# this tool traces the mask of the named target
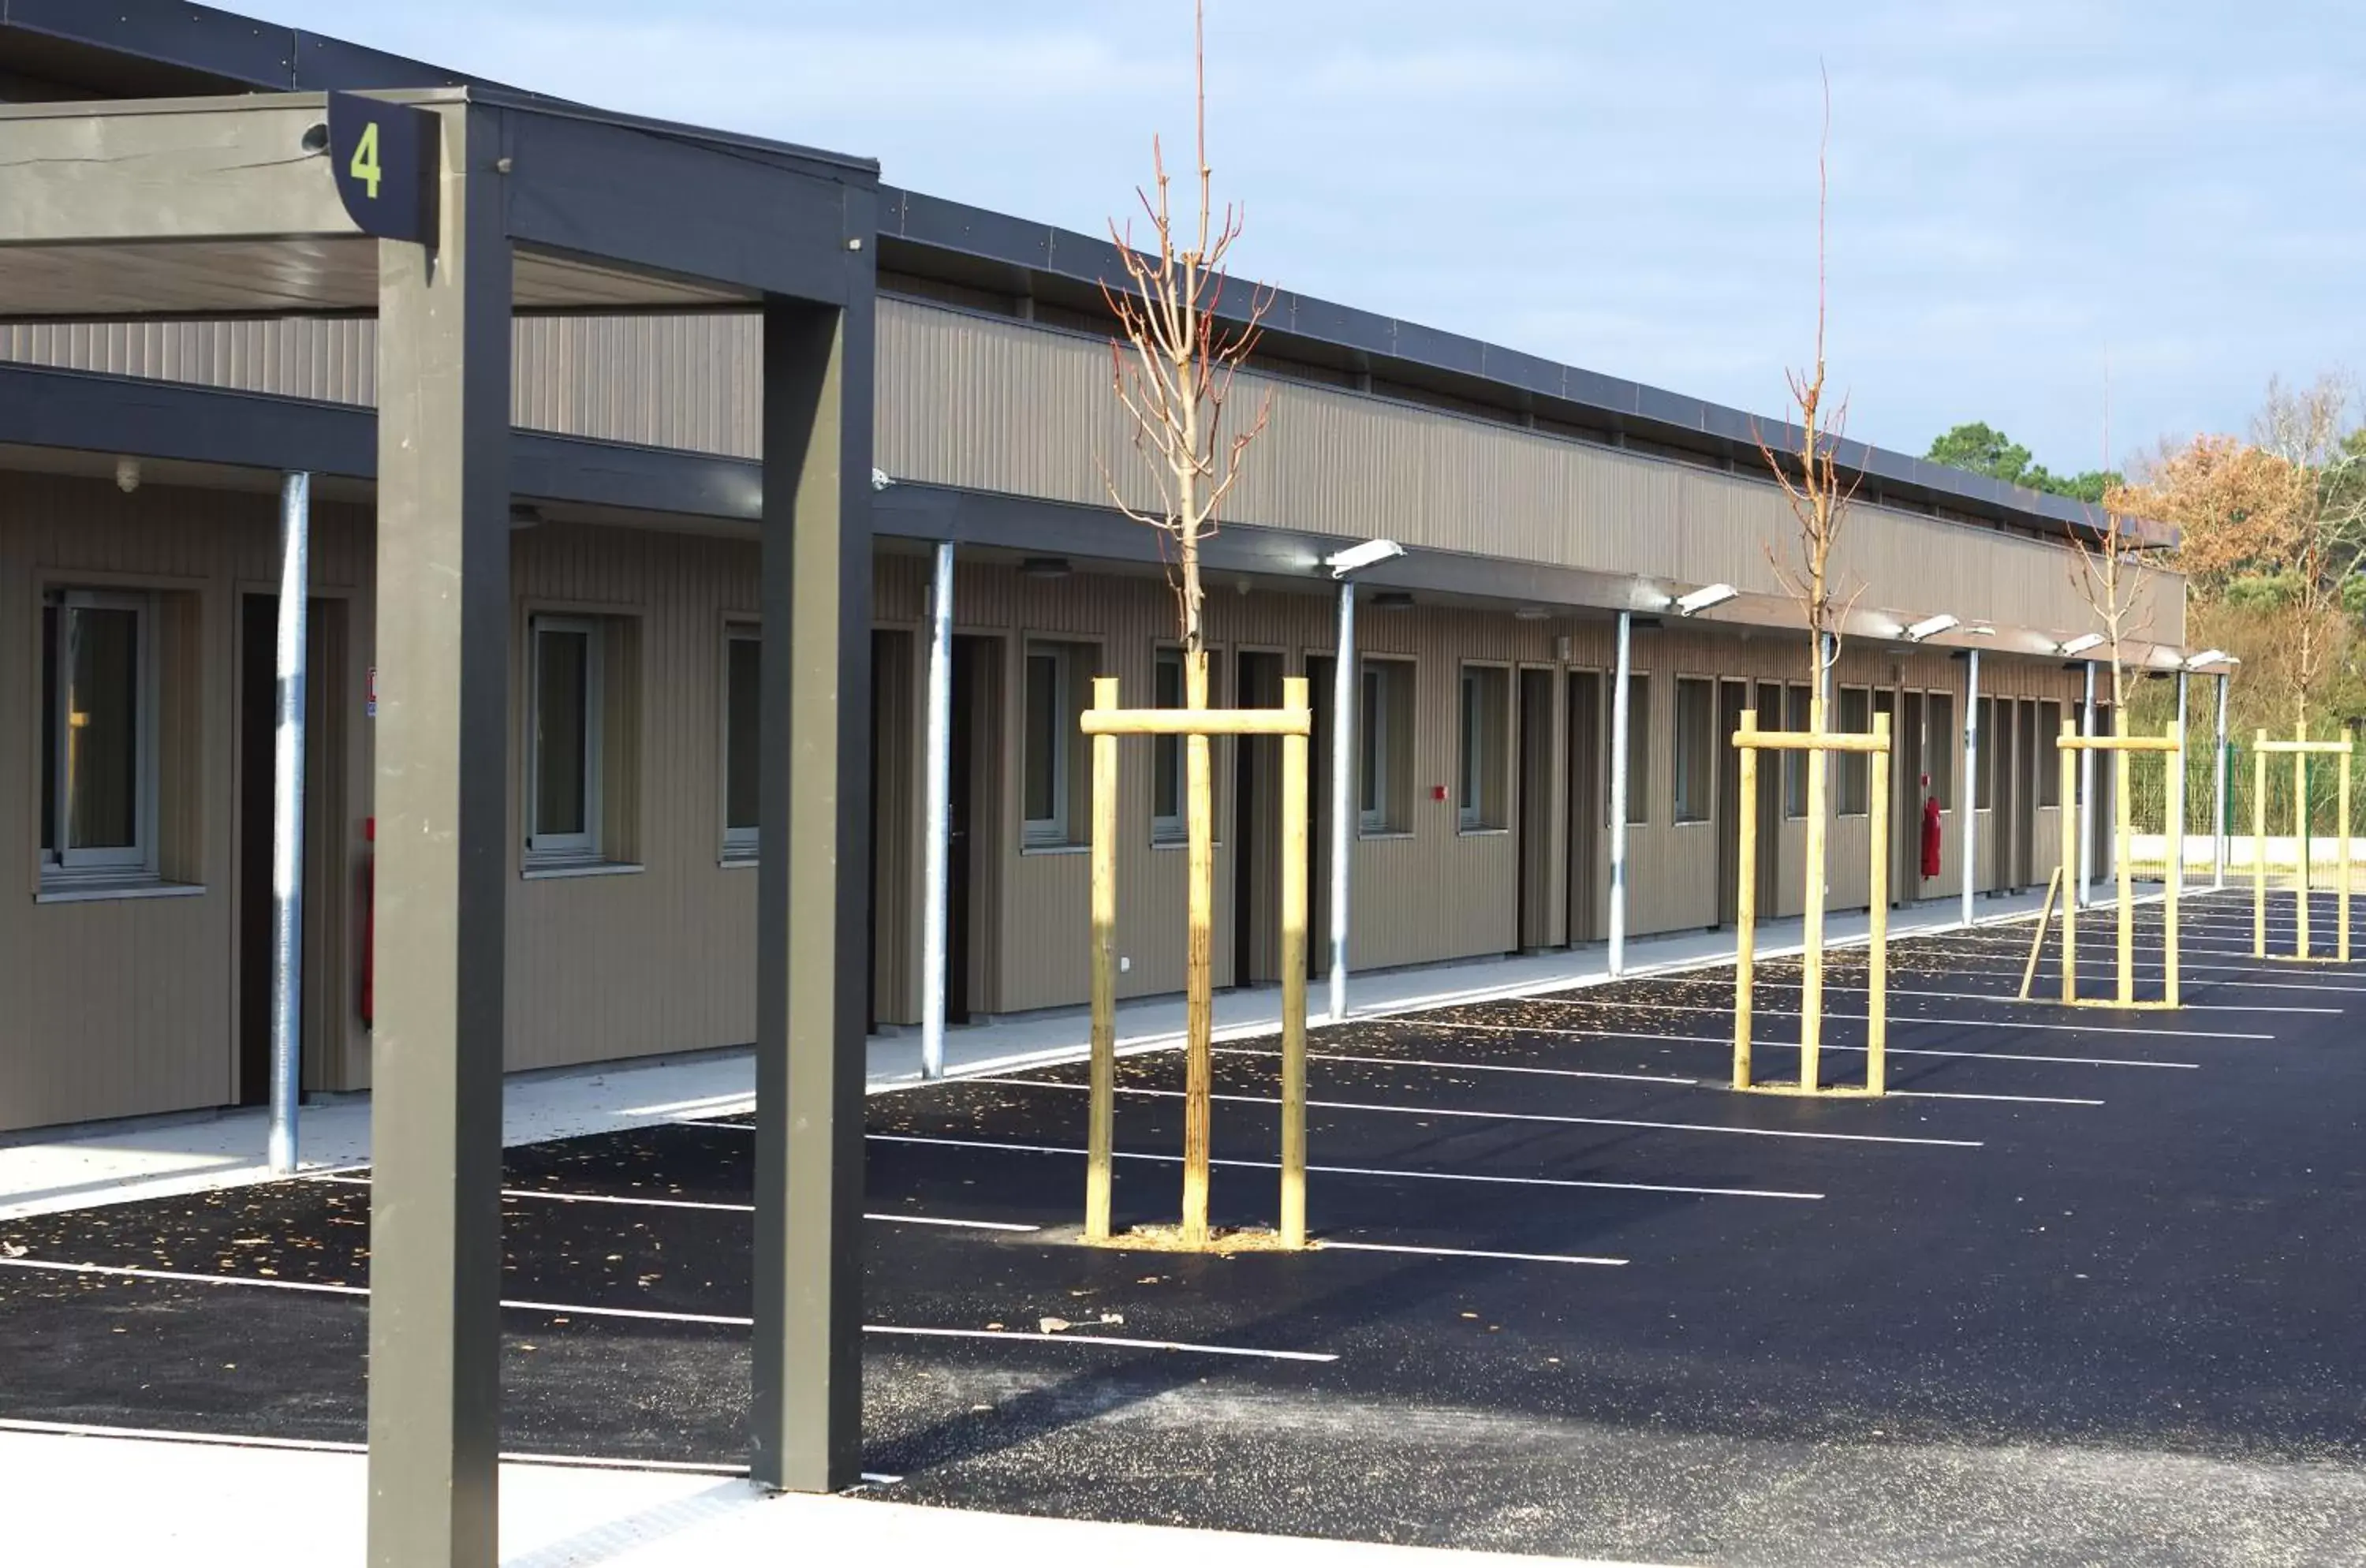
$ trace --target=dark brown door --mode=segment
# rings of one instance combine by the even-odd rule
[[[1740,785],[1739,750],[1727,743],[1717,748],[1716,838],[1717,845],[1717,905],[1718,924],[1730,925],[1739,919],[1740,820],[1738,807]],[[1739,729],[1741,716],[1750,705],[1748,682],[1725,680],[1718,684],[1717,739],[1729,738]],[[1773,718],[1762,708],[1758,717],[1762,728],[1779,719],[1779,708]],[[1760,768],[1759,790],[1763,801],[1768,788],[1767,770]],[[1771,847],[1762,835],[1759,851],[1763,861]]]
[[[1527,952],[1540,949],[1549,943],[1551,907],[1553,728],[1555,718],[1554,671],[1548,670],[1524,670],[1519,672],[1519,737],[1517,779],[1518,947]]]
[[[1234,739],[1234,980],[1240,987],[1273,982],[1279,979],[1279,738],[1261,737]],[[1279,652],[1243,651],[1237,659],[1237,706],[1279,707],[1282,698],[1283,658]]]
[[[949,737],[948,869],[945,1014],[949,1022],[966,1023],[971,1020],[972,906],[975,879],[974,872],[976,754],[975,735],[981,639],[958,636],[952,639]]]
[[[1600,938],[1595,914],[1598,886],[1603,876],[1602,846],[1606,825],[1602,692],[1603,675],[1594,671],[1571,671],[1568,676],[1568,724],[1565,738],[1568,787],[1566,812],[1568,830],[1568,936],[1571,943]]]

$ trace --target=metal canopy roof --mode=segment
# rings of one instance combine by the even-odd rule
[[[344,211],[318,132],[328,112],[325,94],[0,106],[0,316],[67,319],[372,313],[379,298],[378,247]],[[423,107],[468,103],[501,116],[505,207],[515,252],[513,310],[525,313],[752,309],[768,291],[827,299],[842,293],[838,255],[869,243],[873,163],[580,109],[480,87],[377,95]]]

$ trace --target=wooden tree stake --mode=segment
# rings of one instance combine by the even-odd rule
[[[1093,774],[1091,862],[1091,1022],[1086,1240],[1105,1243],[1111,1233],[1115,1036],[1114,1019],[1118,771],[1117,739],[1113,734],[1091,737]],[[1118,707],[1118,680],[1102,676],[1093,681],[1093,707],[1110,712]]]

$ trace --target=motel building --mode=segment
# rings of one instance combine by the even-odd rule
[[[0,1133],[261,1102],[269,1092],[275,650],[287,474],[308,475],[301,1081],[314,1094],[371,1088],[379,709],[378,323],[285,272],[187,258],[153,299],[121,267],[106,299],[0,250]],[[1276,705],[1288,677],[1308,677],[1314,705],[1313,964],[1325,968],[1334,834],[1350,856],[1349,965],[1357,972],[1603,944],[1610,938],[1616,718],[1626,716],[1625,936],[1716,929],[1736,916],[1738,716],[1805,728],[1809,645],[1766,559],[1796,534],[1748,413],[1332,302],[1282,293],[1236,400],[1272,410],[1208,556],[1212,689],[1222,705]],[[757,1038],[765,321],[743,292],[531,267],[522,252],[509,360],[504,1064],[513,1072],[745,1045]],[[1077,724],[1095,676],[1115,676],[1127,705],[1180,704],[1181,668],[1157,538],[1109,506],[1100,465],[1129,472],[1131,435],[1108,385],[1107,243],[894,186],[834,155],[686,130],[701,145],[802,160],[876,193],[860,247],[871,471],[842,526],[868,559],[868,1024],[911,1032],[924,1013],[930,735],[949,749],[944,1006],[952,1025],[1086,1001],[1089,756]],[[1863,584],[1831,685],[1836,728],[1889,716],[1896,739],[1893,892],[1904,900],[2044,886],[2061,843],[2055,736],[2095,690],[2068,537],[2092,523],[2076,504],[1854,444],[1845,570]],[[127,99],[312,108],[325,92],[461,88],[550,121],[652,130],[320,37],[163,0],[124,0],[0,20],[0,147]],[[1217,742],[1216,985],[1252,987],[1279,979],[1279,741]],[[1181,766],[1172,741],[1124,752],[1120,994],[1171,994],[1183,985]],[[1769,761],[1758,908],[1793,915],[1802,901],[1804,766]],[[1857,759],[1833,764],[1831,907],[1863,907],[1869,888],[1867,773]],[[2145,664],[2182,660],[2182,583],[2156,574]],[[1944,826],[1942,874],[1923,879],[1915,840],[1926,773]],[[1325,560],[1371,539],[1403,548],[1340,581]],[[1350,820],[1335,822],[1325,783],[1345,747]],[[1340,628],[1352,615],[1353,671],[1339,681]]]

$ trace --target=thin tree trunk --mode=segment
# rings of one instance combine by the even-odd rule
[[[1209,738],[1195,734],[1186,739],[1189,860],[1187,958],[1187,1037],[1182,1238],[1187,1246],[1204,1247],[1210,1239],[1209,1205],[1212,1060],[1212,823]],[[1186,707],[1201,711],[1208,706],[1207,654],[1194,649],[1185,654]]]

